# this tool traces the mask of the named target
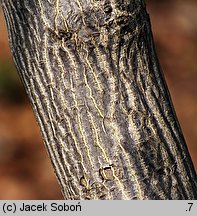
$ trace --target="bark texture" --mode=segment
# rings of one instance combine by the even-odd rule
[[[1,0],[8,28],[11,47],[16,65],[24,84],[42,133],[45,144],[52,162],[65,199],[197,199],[196,174],[171,102],[169,94],[155,53],[149,18],[143,0],[19,0]]]

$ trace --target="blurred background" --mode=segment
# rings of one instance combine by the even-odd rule
[[[27,98],[13,63],[8,44],[8,38],[2,10],[0,8],[0,192],[0,199],[63,199],[51,165],[41,139],[40,133]],[[147,0],[147,6],[151,19],[155,43],[160,62],[166,78],[176,112],[184,134],[193,162],[196,168],[197,162],[197,146],[196,142],[197,138],[197,0]]]

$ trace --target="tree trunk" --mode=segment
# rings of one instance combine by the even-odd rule
[[[149,16],[146,11],[144,0],[45,0],[1,0],[7,24],[12,52],[20,75],[24,84],[42,133],[43,139],[52,162],[65,199],[197,199],[196,174],[172,105],[169,93],[157,59],[152,38]]]

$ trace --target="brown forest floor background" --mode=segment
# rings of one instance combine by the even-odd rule
[[[46,152],[44,148],[36,122],[20,81],[12,61],[8,43],[6,29],[2,12],[0,8],[0,199],[62,199],[62,196]],[[197,147],[196,143],[197,137],[197,57],[197,0],[147,0],[147,4],[152,23],[152,28],[159,58],[168,84],[175,108],[179,120],[193,161],[195,166],[197,165]]]

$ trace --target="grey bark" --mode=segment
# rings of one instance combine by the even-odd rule
[[[1,0],[8,28],[10,43],[15,62],[29,98],[42,133],[43,139],[52,162],[65,199],[197,199],[196,174],[172,105],[169,93],[155,53],[149,17],[143,0],[45,0]]]

